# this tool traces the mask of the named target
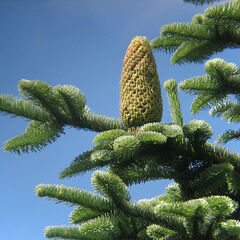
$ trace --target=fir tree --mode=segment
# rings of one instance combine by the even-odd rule
[[[173,78],[163,83],[168,97],[173,122],[161,123],[162,109],[162,98],[155,61],[151,48],[173,52],[173,63],[200,62],[208,58],[214,53],[229,47],[239,47],[240,1],[236,0],[230,3],[223,3],[207,9],[204,14],[195,16],[190,24],[171,24],[162,28],[162,35],[151,42],[151,47],[145,37],[138,37],[133,40],[125,56],[121,84],[121,119],[116,119],[91,113],[86,105],[86,101],[80,90],[72,86],[51,86],[44,82],[24,80],[19,81],[19,91],[23,97],[19,98],[7,95],[0,95],[0,111],[30,119],[29,125],[23,134],[7,141],[4,146],[4,150],[18,153],[41,150],[46,145],[55,141],[64,131],[65,125],[99,132],[93,140],[95,144],[90,150],[81,154],[75,158],[71,165],[60,173],[60,178],[71,177],[95,169],[107,167],[107,171],[96,170],[92,175],[91,183],[98,194],[64,186],[52,185],[38,185],[35,190],[37,196],[44,197],[76,206],[69,219],[74,226],[63,226],[47,227],[44,234],[48,238],[96,240],[118,239],[191,240],[240,239],[240,155],[220,146],[207,142],[213,134],[211,126],[205,120],[194,120],[184,124],[177,88],[177,83]],[[197,96],[192,105],[192,113],[209,107],[212,114],[234,122],[239,122],[239,84],[240,68],[233,64],[220,59],[212,59],[205,64],[205,69],[208,75],[188,79],[180,83],[180,89]],[[172,179],[176,182],[167,188],[166,193],[154,198],[131,202],[130,194],[127,187],[133,184],[159,179]],[[219,141],[224,142],[240,136],[239,132],[228,131],[220,137]],[[231,93],[236,97],[236,103],[226,99]],[[191,1],[195,4],[214,1]],[[131,102],[125,104],[130,98]]]

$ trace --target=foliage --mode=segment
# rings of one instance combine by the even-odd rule
[[[98,132],[110,129],[125,129],[125,127],[121,120],[116,119],[90,113],[85,104],[86,100],[80,90],[75,87],[66,85],[52,87],[45,82],[24,80],[24,79],[19,82],[19,93],[26,98],[18,98],[8,95],[0,95],[0,110],[1,112],[23,117],[32,120],[23,134],[12,139],[5,143],[4,150],[12,151],[18,153],[39,150],[47,144],[53,142],[63,131],[64,126],[69,126],[86,129]]]
[[[60,178],[71,177],[95,169],[107,167],[105,172],[98,170],[93,173],[91,181],[96,193],[92,193],[69,187],[54,185],[38,185],[35,190],[37,197],[44,197],[76,206],[70,216],[70,222],[75,226],[50,226],[45,229],[46,238],[97,240],[117,239],[134,240],[152,239],[157,240],[218,240],[240,239],[240,155],[221,146],[208,143],[214,132],[211,127],[205,120],[193,120],[188,123],[184,123],[175,79],[171,79],[163,83],[168,95],[172,119],[170,123],[161,123],[162,108],[161,95],[155,63],[148,41],[145,37],[137,37],[132,41],[125,57],[121,85],[122,97],[121,120],[93,114],[87,110],[86,101],[80,90],[72,86],[58,86],[52,87],[45,82],[21,80],[19,84],[19,91],[23,97],[17,98],[7,95],[0,95],[0,112],[30,119],[29,125],[23,134],[7,141],[4,146],[4,150],[18,153],[39,150],[47,144],[55,141],[64,131],[65,125],[99,132],[92,141],[96,144],[89,150],[76,157],[69,167],[61,172]],[[208,8],[204,14],[196,15],[190,24],[177,23],[164,26],[161,31],[161,36],[153,40],[151,44],[152,48],[174,53],[172,59],[173,63],[200,62],[208,58],[214,53],[229,47],[239,48],[240,0],[230,1]],[[179,88],[187,93],[197,95],[190,110],[194,114],[203,109],[210,109],[211,114],[233,122],[239,122],[240,68],[221,59],[213,59],[204,64],[207,75],[190,78],[180,83]],[[152,180],[171,179],[175,182],[166,189],[166,193],[151,199],[143,199],[132,203],[128,186]],[[219,137],[219,142],[226,142],[232,139],[240,138],[240,131],[228,130]],[[143,106],[138,105],[142,100],[137,94],[138,88],[145,93],[149,102]],[[210,3],[215,1],[192,1],[196,4]],[[129,110],[125,104],[131,97],[131,103]],[[236,97],[235,103],[228,98],[232,95]],[[134,125],[130,122],[134,119]]]
[[[161,28],[161,36],[154,39],[151,43],[152,48],[168,52],[174,52],[172,59],[172,63],[202,62],[210,57],[213,53],[222,51],[226,48],[234,48],[239,47],[240,43],[239,37],[240,5],[240,0],[235,0],[232,2],[227,2],[208,8],[205,13],[194,16],[191,23],[176,23],[165,26]]]
[[[228,122],[240,122],[240,117],[239,119],[240,114],[239,109],[240,109],[239,96],[240,90],[239,86],[240,80],[240,68],[232,63],[228,63],[221,59],[214,59],[208,61],[205,65],[205,71],[209,74],[206,75],[195,77],[185,80],[179,84],[179,88],[187,93],[192,94],[196,94],[197,96],[194,100],[191,107],[191,112],[194,114],[203,109],[210,109],[209,111],[211,115],[220,117],[225,120],[228,120]],[[239,138],[239,131],[228,130],[219,137],[218,141],[225,143],[235,138]],[[231,95],[235,97],[236,101],[234,102],[230,99]]]
[[[49,238],[57,237],[75,239],[159,239],[160,236],[164,239],[198,239],[203,236],[206,239],[218,239],[223,231],[226,237],[233,239],[239,239],[240,223],[237,221],[228,219],[237,207],[237,204],[228,197],[222,196],[215,196],[207,197],[186,201],[182,199],[180,187],[176,184],[170,187],[165,194],[149,200],[145,199],[131,204],[129,193],[125,185],[119,177],[112,173],[107,172],[95,171],[92,177],[92,185],[101,195],[90,194],[76,189],[68,188],[62,186],[46,185],[40,185],[36,187],[36,194],[40,197],[47,197],[61,202],[63,201],[74,204],[78,207],[71,213],[70,218],[73,224],[81,223],[79,227],[47,227],[45,231],[45,236]],[[231,226],[231,231],[226,231],[228,225]],[[228,238],[219,238],[223,240]]]

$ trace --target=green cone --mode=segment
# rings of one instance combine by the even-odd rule
[[[120,112],[122,120],[127,127],[137,127],[147,123],[154,122],[160,122],[162,117],[162,104],[161,89],[159,80],[156,68],[156,64],[150,45],[148,41],[145,37],[135,37],[131,42],[128,48],[124,59],[121,80],[121,93]]]

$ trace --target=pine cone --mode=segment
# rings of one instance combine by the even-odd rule
[[[145,37],[135,37],[131,42],[127,50],[124,60],[123,64],[123,68],[121,78],[121,93],[120,112],[122,120],[127,127],[137,127],[147,123],[154,122],[160,122],[162,117],[162,104],[161,89],[159,80],[156,68],[156,64],[150,45],[148,41]]]

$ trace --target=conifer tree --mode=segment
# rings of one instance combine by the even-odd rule
[[[69,166],[60,173],[60,178],[67,178],[97,169],[92,175],[91,182],[97,193],[91,193],[79,189],[56,185],[38,185],[35,190],[37,196],[44,197],[76,206],[70,216],[70,220],[73,226],[53,226],[45,228],[45,237],[50,238],[94,240],[122,239],[129,240],[155,239],[170,240],[217,240],[240,239],[240,155],[219,145],[215,145],[208,142],[213,134],[211,126],[205,120],[195,120],[185,123],[181,111],[181,104],[178,96],[177,83],[173,78],[164,82],[164,87],[167,92],[172,119],[171,123],[162,123],[162,95],[152,48],[174,53],[172,63],[201,62],[215,53],[229,47],[239,47],[240,1],[236,0],[229,3],[223,3],[207,9],[204,14],[195,16],[190,24],[173,24],[162,27],[162,35],[149,43],[145,37],[136,37],[131,42],[124,59],[121,83],[121,120],[91,113],[86,105],[86,100],[80,90],[72,86],[51,86],[44,82],[24,80],[19,81],[19,91],[24,97],[19,98],[8,95],[0,95],[0,111],[14,115],[24,117],[31,120],[24,133],[6,142],[3,150],[19,153],[40,150],[46,145],[55,141],[64,131],[65,126],[87,129],[98,133],[93,140],[95,144],[90,150],[77,156]],[[179,84],[180,89],[197,96],[192,105],[192,113],[209,107],[212,114],[234,122],[239,122],[239,86],[240,68],[233,64],[220,59],[212,59],[205,64],[205,69],[208,75],[188,79]],[[131,202],[128,186],[152,180],[171,179],[175,182],[167,188],[166,193],[154,198]],[[239,132],[228,131],[219,138],[220,143],[240,136]],[[232,102],[226,98],[232,94],[236,97],[236,102]],[[200,4],[214,1],[191,1]],[[105,172],[98,169],[108,167]]]

